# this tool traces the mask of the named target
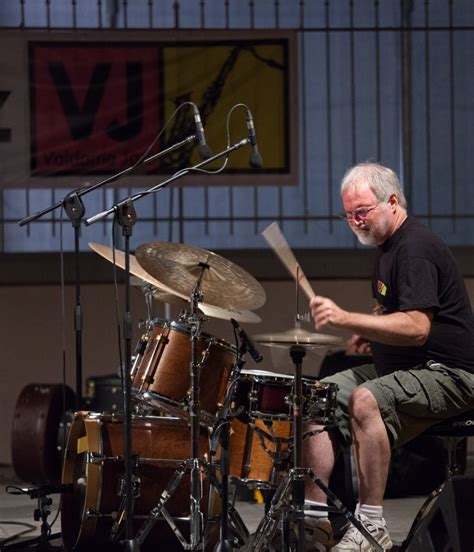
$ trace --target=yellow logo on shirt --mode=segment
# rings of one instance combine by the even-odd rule
[[[377,283],[377,290],[380,295],[385,296],[387,292],[387,286],[380,280],[378,280]]]

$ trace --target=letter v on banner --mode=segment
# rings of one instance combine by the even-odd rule
[[[88,175],[110,173],[122,170],[134,162],[129,158],[132,153],[141,154],[153,140],[162,126],[162,102],[160,96],[160,63],[158,49],[152,45],[115,42],[104,44],[77,42],[36,42],[30,44],[30,76],[32,147],[32,173],[38,176],[59,175]],[[146,172],[155,172],[159,165],[157,161],[146,166]]]

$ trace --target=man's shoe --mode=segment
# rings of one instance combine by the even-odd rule
[[[330,549],[336,542],[334,537],[332,525],[327,518],[320,518],[313,516],[305,516],[305,522],[306,550],[311,551],[324,552]]]
[[[329,552],[373,552],[374,549],[356,527],[351,525],[339,543],[331,548]],[[389,535],[385,520],[382,518],[376,520],[371,519],[364,515],[359,513],[357,517],[367,530],[382,547],[385,550],[390,550],[393,545]]]

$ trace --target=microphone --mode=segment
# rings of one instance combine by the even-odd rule
[[[207,146],[204,130],[201,119],[199,111],[197,106],[193,105],[194,117],[196,129],[197,136],[199,144],[199,153],[202,159],[208,159],[212,157],[212,153],[208,145]]]
[[[256,139],[256,135],[253,118],[251,112],[247,108],[247,118],[248,138],[252,151],[249,159],[249,163],[252,168],[262,168],[263,164],[262,158],[258,150]]]
[[[246,333],[239,325],[235,319],[231,319],[231,323],[238,332],[239,337],[246,346],[249,353],[255,362],[258,363],[262,361],[263,357],[257,349],[255,345],[251,339]]]

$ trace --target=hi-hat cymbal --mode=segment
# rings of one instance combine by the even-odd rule
[[[239,310],[252,310],[261,307],[265,301],[265,293],[261,285],[248,273],[230,261],[210,251],[182,244],[165,242],[144,243],[135,250],[136,257],[142,268],[156,279],[175,291],[177,295],[190,297],[197,282],[202,274],[201,289],[206,304],[226,309]]]
[[[283,332],[271,334],[263,334],[252,336],[255,342],[269,346],[282,347],[289,347],[293,345],[300,345],[309,347],[309,348],[334,346],[343,344],[343,339],[339,337],[327,334],[315,333],[299,328],[292,328]]]

